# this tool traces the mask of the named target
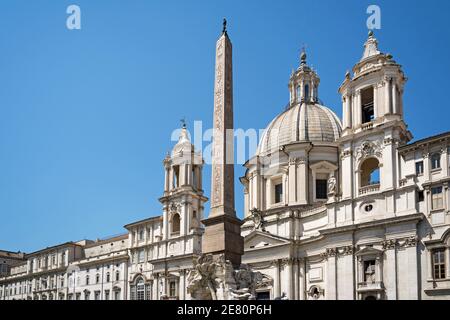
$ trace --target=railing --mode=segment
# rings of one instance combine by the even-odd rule
[[[368,193],[378,192],[380,189],[380,184],[370,184],[372,185],[365,186],[360,188],[359,191],[359,195],[370,194]]]
[[[363,131],[371,129],[374,127],[374,122],[368,122],[361,125],[361,130]]]

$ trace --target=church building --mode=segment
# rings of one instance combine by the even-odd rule
[[[256,289],[255,299],[324,300],[399,300],[450,299],[450,132],[415,141],[404,120],[404,112],[411,112],[411,107],[403,104],[404,87],[407,80],[401,66],[391,55],[381,52],[373,32],[369,32],[361,58],[345,76],[338,90],[342,98],[342,119],[320,101],[320,76],[308,64],[306,52],[302,52],[298,68],[291,73],[288,83],[289,105],[280,110],[264,131],[255,154],[245,163],[245,175],[240,179],[244,201],[243,221],[229,220],[233,232],[224,231],[223,236],[243,242],[244,253],[234,252],[232,258],[263,274],[269,280]],[[225,204],[234,202],[234,190],[219,190],[217,194],[206,195],[203,189],[202,178],[204,162],[201,154],[191,143],[187,129],[185,125],[180,131],[179,140],[163,161],[161,168],[165,173],[165,180],[161,182],[161,215],[127,224],[123,234],[107,239],[63,243],[31,253],[16,253],[0,251],[0,300],[34,299],[39,300],[136,300],[191,299],[188,284],[194,260],[204,252],[205,246],[213,251],[213,234],[204,235],[205,223],[204,208],[209,199],[222,210],[233,211]],[[232,121],[232,89],[231,43],[225,30],[217,44],[224,43],[226,48],[217,48],[216,80],[230,91],[230,96],[219,97],[215,92],[216,102],[231,106],[227,121]],[[226,167],[223,176],[213,174],[213,179],[229,179],[234,169]]]

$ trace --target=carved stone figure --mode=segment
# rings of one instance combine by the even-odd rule
[[[335,195],[336,193],[336,179],[333,175],[332,174],[328,180],[328,184],[327,182],[328,188],[328,194],[331,195]]]

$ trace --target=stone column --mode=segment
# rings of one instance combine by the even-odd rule
[[[353,108],[355,112],[354,127],[361,125],[362,121],[361,102],[361,91],[359,90],[357,90],[354,98],[355,104],[353,107]]]
[[[281,289],[280,270],[280,262],[281,261],[277,260],[275,262],[276,265],[275,270],[274,289],[274,298],[282,296],[281,295]]]
[[[299,260],[299,299],[302,300],[306,300],[306,259],[304,258]]]
[[[393,79],[392,86],[392,101],[393,113],[395,114],[399,114],[397,99],[397,88],[396,84],[395,79]]]
[[[300,158],[298,162],[298,181],[306,182],[305,183],[305,185],[308,186],[308,180],[309,182],[308,175],[308,166],[307,159],[305,158]],[[298,196],[297,194],[298,203],[303,205],[308,203],[308,194],[309,188],[302,187],[298,187],[297,190]]]
[[[345,116],[346,120],[346,124],[344,128],[351,128],[352,126],[352,119],[351,100],[351,95],[347,94],[345,97],[345,104],[346,114]]]
[[[329,254],[327,260],[327,276],[325,296],[326,296],[326,300],[336,300],[337,298],[337,286],[336,261],[336,255],[334,254]]]
[[[165,178],[164,182],[165,180],[164,191],[167,192],[168,192],[170,187],[169,177],[169,173],[170,167],[167,165],[165,165]]]
[[[391,102],[390,95],[391,94],[390,83],[391,79],[387,77],[385,77],[384,82],[385,91],[384,89],[385,101],[385,107],[386,113],[391,114],[392,114]]]
[[[169,238],[169,228],[168,219],[169,221],[168,213],[169,207],[168,209],[168,204],[166,204],[163,209],[163,239],[166,240]]]
[[[297,172],[296,167],[297,159],[292,157],[289,161],[288,173],[289,189],[288,203],[291,205],[296,203],[297,201],[297,189],[296,191],[297,185]]]

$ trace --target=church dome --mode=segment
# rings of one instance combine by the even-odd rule
[[[265,131],[260,141],[257,151],[257,155],[278,151],[280,147],[289,144],[299,142],[334,142],[340,137],[342,129],[340,121],[336,114],[328,108],[317,103],[309,103],[301,102],[291,107],[276,117],[271,122]]]

